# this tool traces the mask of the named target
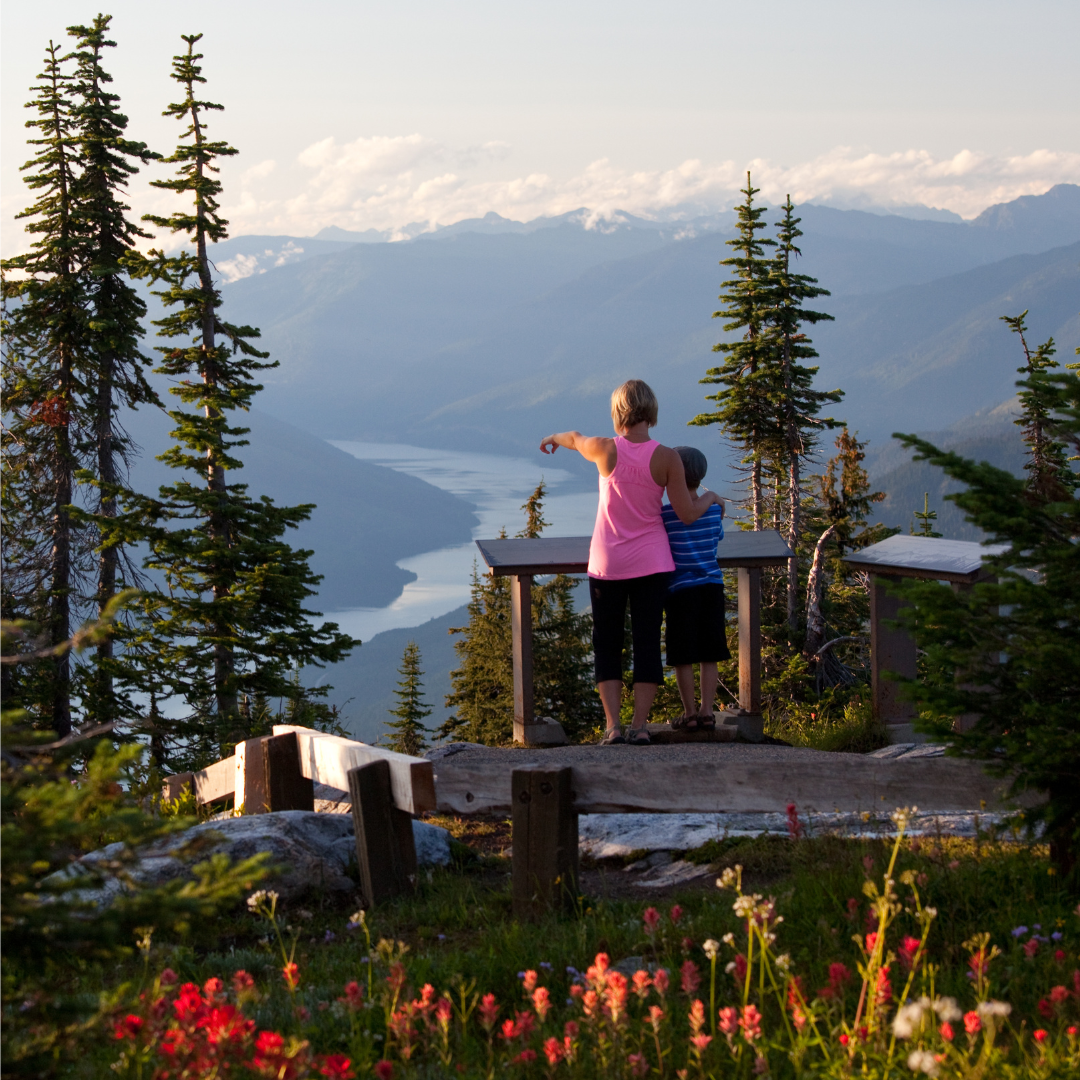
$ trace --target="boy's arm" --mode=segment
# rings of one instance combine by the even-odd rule
[[[670,504],[678,517],[684,524],[691,525],[716,503],[722,504],[722,500],[714,492],[708,491],[696,497],[691,495],[685,481],[685,473],[682,461],[677,452],[664,446],[664,465],[666,469],[665,484]]]

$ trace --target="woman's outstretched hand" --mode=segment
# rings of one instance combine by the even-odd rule
[[[557,441],[556,436],[552,435],[541,441],[540,448],[541,452],[548,454],[553,454],[560,444]]]

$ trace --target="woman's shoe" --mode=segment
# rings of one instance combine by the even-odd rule
[[[696,715],[682,715],[671,720],[670,724],[673,730],[694,731],[698,729],[700,718]]]
[[[699,714],[697,718],[698,729],[710,731],[714,730],[716,726],[715,714],[709,713]]]
[[[599,745],[607,745],[624,744],[627,740],[622,736],[621,729],[617,728],[606,731]]]
[[[651,739],[648,732],[643,728],[631,730],[629,740],[630,745],[639,746],[646,746],[651,745]]]

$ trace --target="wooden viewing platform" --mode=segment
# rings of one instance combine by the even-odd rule
[[[514,688],[514,741],[528,742],[529,730],[535,723],[533,673],[531,591],[533,577],[558,574],[583,575],[588,571],[590,537],[476,540],[476,544],[491,575],[510,577]],[[738,570],[738,606],[739,704],[741,712],[755,717],[761,710],[761,639],[760,630],[761,568],[785,565],[793,553],[778,533],[772,530],[756,531],[732,530],[718,545],[718,566]]]
[[[983,563],[984,558],[1002,552],[1003,546],[928,537],[897,535],[844,557],[843,561],[853,568],[866,571],[870,576],[870,647],[872,696],[874,717],[891,727],[891,741],[904,741],[911,737],[911,725],[915,712],[914,703],[901,696],[901,684],[884,676],[887,671],[911,679],[916,678],[916,643],[902,627],[893,625],[903,605],[899,596],[890,591],[903,577],[946,582],[956,589],[967,589],[990,576]],[[957,722],[962,726],[968,718],[960,717]]]

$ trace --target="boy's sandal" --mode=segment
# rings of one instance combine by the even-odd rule
[[[699,718],[695,715],[682,715],[671,720],[670,724],[673,730],[677,730],[694,731],[698,729],[699,723]]]
[[[651,745],[651,738],[646,729],[642,728],[640,729],[632,729],[629,740],[630,744],[636,746],[644,746]]]
[[[613,729],[606,732],[598,745],[608,745],[623,744],[627,741],[623,736],[620,729]]]
[[[700,714],[697,718],[698,728],[710,731],[715,729],[716,725],[715,715],[712,713]]]

